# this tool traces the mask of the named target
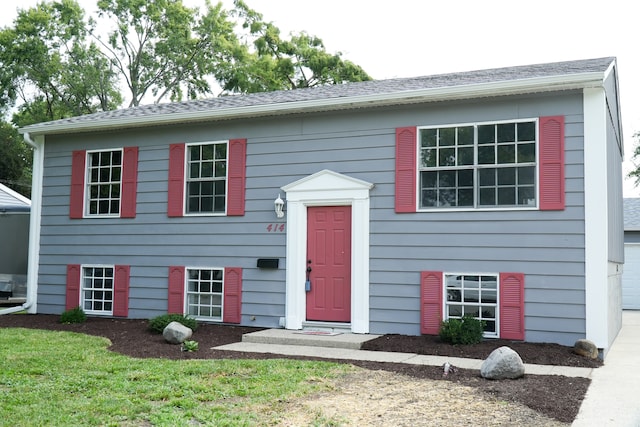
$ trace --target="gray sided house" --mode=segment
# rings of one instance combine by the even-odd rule
[[[29,229],[31,203],[29,199],[0,183],[0,306],[11,305],[16,305],[24,302],[26,295],[26,281],[28,266]]]
[[[623,308],[636,310],[640,309],[640,198],[624,198],[624,252],[625,256],[624,271],[622,280]]]
[[[606,351],[620,328],[623,249],[621,165],[623,145],[615,58],[596,59],[387,80],[145,106],[37,124],[20,129],[26,139],[37,147],[33,203],[38,205],[38,261],[28,286],[36,290],[30,311],[56,314],[79,305],[90,315],[148,318],[169,312],[185,313],[204,321],[288,329],[341,328],[356,333],[436,334],[442,320],[470,315],[486,321],[486,337],[569,344],[587,337]]]

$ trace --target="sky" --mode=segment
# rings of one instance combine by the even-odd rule
[[[343,57],[359,65],[375,79],[419,76],[500,67],[613,56],[617,58],[625,151],[624,174],[635,168],[630,158],[635,145],[633,134],[640,131],[640,53],[637,48],[638,34],[635,30],[637,18],[635,2],[627,0],[609,0],[605,2],[587,2],[583,0],[538,0],[534,2],[511,0],[405,0],[387,1],[355,0],[325,0],[314,2],[299,0],[245,0],[249,7],[261,13],[266,21],[272,21],[284,34],[303,31],[321,38],[328,52],[341,52]],[[27,8],[36,4],[37,0],[1,0],[0,27],[11,25],[18,8]],[[631,179],[624,179],[624,197],[640,197],[640,188],[635,188]],[[87,12],[95,10],[96,0],[78,0]],[[182,0],[189,7],[203,6],[206,0]],[[232,0],[223,0],[225,7],[232,8]]]

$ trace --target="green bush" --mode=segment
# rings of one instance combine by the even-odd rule
[[[191,340],[187,340],[182,343],[182,351],[193,352],[198,351],[199,347],[199,345],[197,341]]]
[[[442,341],[454,344],[474,344],[479,343],[482,339],[486,321],[482,321],[470,316],[465,316],[461,319],[451,319],[443,321],[439,331],[439,336]]]
[[[83,323],[86,321],[86,315],[82,309],[78,305],[78,307],[63,312],[60,318],[60,323],[68,324]]]
[[[161,334],[164,330],[168,324],[174,321],[178,322],[194,331],[197,329],[197,322],[195,319],[179,314],[166,314],[164,315],[158,316],[149,320],[149,329],[154,332]]]

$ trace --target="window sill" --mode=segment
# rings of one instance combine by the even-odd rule
[[[418,213],[450,212],[480,212],[513,211],[536,211],[541,210],[536,206],[527,206],[525,207],[506,207],[484,208],[466,208],[468,207],[460,208],[451,207],[449,208],[422,208],[415,211]]]

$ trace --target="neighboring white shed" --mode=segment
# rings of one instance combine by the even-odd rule
[[[624,252],[625,256],[624,271],[622,279],[623,309],[640,309],[640,198],[624,198]]]
[[[0,183],[0,306],[23,303],[26,296],[26,280],[28,260],[29,228],[31,204],[30,200]]]

